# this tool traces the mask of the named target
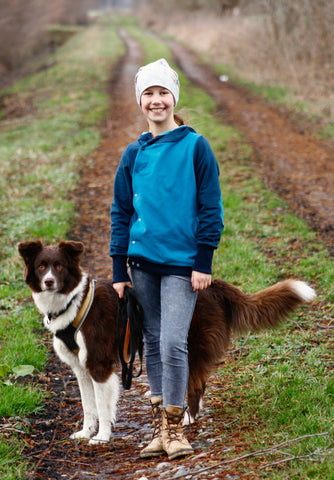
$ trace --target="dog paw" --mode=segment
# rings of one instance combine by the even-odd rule
[[[99,438],[98,434],[97,436],[94,437],[90,439],[89,444],[92,445],[96,445],[105,444],[109,442],[109,438]]]
[[[79,431],[74,433],[69,437],[72,439],[88,439],[92,436],[92,432],[89,430],[81,430]]]
[[[194,417],[192,417],[188,411],[186,411],[184,417],[183,422],[183,426],[187,426],[193,424],[195,421]]]

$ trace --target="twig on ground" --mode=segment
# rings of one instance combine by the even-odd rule
[[[200,469],[195,472],[187,472],[187,476],[191,476],[199,474],[210,470],[219,466],[229,465],[243,460],[251,457],[255,457],[277,451],[282,447],[298,442],[302,440],[314,437],[320,437],[329,436],[329,432],[319,433],[306,435],[298,437],[297,438],[285,441],[275,446],[246,454],[229,460],[224,460],[213,465]],[[185,474],[173,477],[174,480],[180,479],[184,477]]]
[[[246,348],[246,345],[249,339],[251,332],[249,331],[244,341],[243,345],[242,345],[236,349],[232,350],[230,350],[226,353],[229,354],[233,354],[237,353],[243,349]]]
[[[11,427],[12,426],[8,426],[4,425],[6,426],[0,426],[0,431],[5,431],[9,432],[9,431],[18,433],[23,434],[27,433],[26,432],[17,428]]]
[[[285,458],[259,467],[261,469],[265,469],[265,468],[284,463],[294,460],[301,460],[308,459],[313,456],[325,456],[326,452],[321,453],[323,452],[316,451],[318,452],[312,452],[306,455],[295,456],[290,454],[286,452],[282,452],[282,453],[290,455],[290,457],[289,458]],[[322,460],[318,459],[313,459],[312,461],[316,462],[320,462]]]
[[[327,330],[332,330],[334,329],[334,325],[331,325],[332,321],[327,325],[325,325],[318,323],[316,324],[318,328],[324,329]]]

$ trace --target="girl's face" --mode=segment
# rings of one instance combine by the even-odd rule
[[[174,108],[174,97],[170,91],[163,87],[157,86],[147,88],[142,94],[141,97],[141,108],[143,113],[147,119],[149,123],[158,124],[167,124],[173,120]]]

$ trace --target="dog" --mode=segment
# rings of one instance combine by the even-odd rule
[[[119,361],[116,328],[116,317],[118,306],[118,298],[110,280],[99,280],[95,287],[91,278],[80,269],[79,262],[85,246],[80,242],[62,241],[56,246],[44,246],[41,241],[20,243],[18,249],[25,262],[25,281],[32,291],[34,301],[38,309],[44,316],[44,325],[53,335],[53,347],[59,358],[71,367],[78,380],[84,415],[83,428],[70,436],[74,439],[90,439],[91,445],[108,442],[111,435],[111,428],[116,419],[116,411],[120,388],[118,376],[115,371]],[[89,310],[81,326],[73,324],[87,301],[90,296],[91,304]],[[97,422],[98,420],[98,431],[96,435]]]
[[[32,291],[33,298],[38,309],[44,316],[44,325],[54,336],[53,346],[59,358],[72,368],[78,380],[84,413],[83,429],[72,434],[72,438],[89,438],[92,444],[108,442],[111,435],[111,425],[115,423],[117,402],[119,397],[119,384],[115,369],[119,362],[116,328],[118,304],[118,296],[112,286],[112,280],[97,280],[94,294],[90,293],[93,280],[80,268],[80,258],[84,250],[82,242],[62,241],[56,246],[45,246],[39,241],[19,243],[18,249],[25,262],[25,281]],[[188,336],[188,350],[189,376],[187,396],[190,417],[194,419],[199,412],[208,377],[227,351],[233,333],[242,333],[275,327],[292,313],[298,306],[315,298],[315,292],[307,283],[296,280],[285,280],[254,294],[246,294],[234,286],[220,279],[215,279],[209,288],[199,292]],[[86,308],[85,319],[80,318],[85,305],[91,303],[88,313]],[[99,420],[98,433],[93,437]]]

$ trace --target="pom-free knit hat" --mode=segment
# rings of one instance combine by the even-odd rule
[[[149,87],[158,86],[168,89],[173,95],[175,102],[175,107],[179,98],[179,92],[180,86],[177,73],[172,69],[164,58],[163,58],[139,68],[135,78],[136,98],[139,106],[142,93]]]

